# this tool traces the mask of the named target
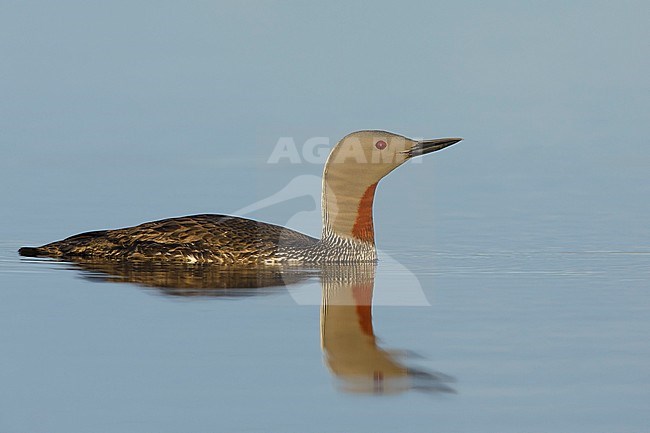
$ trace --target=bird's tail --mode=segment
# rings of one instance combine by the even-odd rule
[[[37,257],[41,255],[41,250],[37,247],[23,247],[18,250],[18,252],[21,256],[32,257]]]
[[[21,256],[32,257],[49,257],[78,256],[88,255],[88,249],[96,239],[101,238],[109,232],[105,230],[82,233],[65,239],[37,247],[21,247],[18,252]]]
[[[47,245],[39,247],[23,247],[18,250],[19,255],[27,257],[55,257],[61,255],[61,251],[57,248],[50,245]]]

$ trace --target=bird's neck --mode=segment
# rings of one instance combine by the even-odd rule
[[[399,363],[387,352],[378,347],[372,325],[372,301],[375,271],[374,265],[338,266],[334,268],[325,268],[321,277],[322,289],[322,299],[320,323],[322,348],[325,354],[325,359],[332,372],[342,379],[354,380],[357,384],[368,383],[376,393],[380,391],[384,378],[399,378],[407,376],[408,372],[407,368]]]
[[[355,179],[354,173],[347,173],[343,171],[331,170],[326,169],[323,176],[322,206],[323,218],[323,240],[326,241],[332,237],[342,238],[374,248],[373,204],[375,191],[377,183],[359,182],[358,175]]]

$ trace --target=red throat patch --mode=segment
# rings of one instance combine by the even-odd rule
[[[377,184],[377,182],[367,188],[362,197],[359,203],[356,220],[352,229],[352,235],[356,238],[363,241],[374,243],[374,231],[372,215],[372,209],[375,191]]]
[[[352,292],[356,305],[356,310],[360,327],[363,333],[374,339],[374,335],[372,321],[372,300],[374,283],[362,283],[352,285]]]

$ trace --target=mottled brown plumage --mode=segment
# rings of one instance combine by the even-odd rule
[[[300,252],[314,247],[318,240],[298,232],[275,225],[238,217],[219,215],[202,214],[149,222],[132,227],[113,230],[94,231],[80,234],[36,248],[22,248],[19,253],[29,256],[44,256],[66,258],[105,258],[123,260],[142,260],[213,263],[220,264],[253,264],[276,260],[281,257],[287,260],[293,257],[298,258]]]

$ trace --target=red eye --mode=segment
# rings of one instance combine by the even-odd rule
[[[375,143],[375,147],[380,150],[382,150],[386,148],[387,147],[387,143],[384,141],[380,140]]]

